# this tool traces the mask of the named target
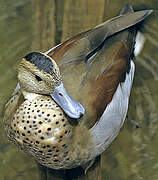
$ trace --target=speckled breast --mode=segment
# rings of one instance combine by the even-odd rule
[[[11,140],[23,150],[29,154],[35,157],[35,159],[43,165],[56,169],[65,168],[70,168],[72,165],[70,154],[70,150],[68,145],[72,135],[72,127],[69,123],[60,107],[49,97],[45,96],[40,96],[30,101],[26,100],[19,108],[14,115],[11,122],[10,131],[9,136]]]

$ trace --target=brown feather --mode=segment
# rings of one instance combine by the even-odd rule
[[[130,58],[133,51],[135,36],[135,32],[133,27],[108,38],[104,42],[106,31],[104,33],[103,31],[102,25],[93,29],[80,34],[68,40],[60,45],[56,48],[50,51],[48,55],[52,57],[58,64],[63,77],[63,81],[66,88],[71,96],[82,104],[86,110],[86,113],[83,118],[88,127],[92,127],[99,119],[105,110],[108,104],[111,102],[114,95],[119,84],[125,80],[126,75],[129,71],[130,67]],[[93,55],[86,59],[86,56],[91,53]],[[93,41],[93,45],[91,44]]]
[[[92,102],[93,110],[97,111],[95,112],[96,116],[96,120],[101,116],[104,111],[106,107],[111,101],[113,97],[114,93],[115,93],[119,83],[123,81],[126,75],[127,69],[127,64],[129,59],[129,55],[128,50],[125,44],[123,42],[117,52],[114,53],[109,59],[109,61],[111,61],[108,68],[96,79],[95,84],[94,82],[91,84],[92,86],[89,93],[93,97],[93,104]]]

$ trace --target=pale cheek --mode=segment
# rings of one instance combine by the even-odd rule
[[[22,86],[26,91],[30,92],[34,92],[38,90],[38,86],[31,77],[30,77],[26,75],[24,78],[24,75],[22,81],[20,81],[22,85]]]
[[[23,89],[27,92],[39,94],[48,94],[52,93],[53,89],[54,88],[50,85],[47,85],[44,81],[40,82],[36,82],[38,81],[32,76],[25,71],[26,72],[21,72],[19,76],[18,74],[18,77],[21,87],[23,87]]]
[[[36,82],[35,81],[33,78],[28,78],[30,79],[26,79],[25,88],[27,88],[29,92],[37,93],[38,95],[38,93],[41,94],[50,94],[52,91],[52,89],[43,82],[40,83]]]
[[[36,92],[37,90],[37,93],[39,89],[38,85],[34,82],[35,81],[30,78],[29,79],[29,82],[26,82],[26,86],[28,87],[26,87],[29,91]]]

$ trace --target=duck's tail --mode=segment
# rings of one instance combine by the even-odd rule
[[[135,44],[134,55],[137,56],[140,54],[144,46],[145,40],[145,38],[143,34],[139,31],[137,33],[135,42],[137,42]]]
[[[138,56],[141,52],[143,48],[145,42],[145,38],[143,34],[138,30],[136,34],[136,37],[134,37],[135,42],[134,51],[134,56]],[[122,10],[121,9],[120,15],[122,15],[130,13],[134,13],[133,7],[128,3],[129,4],[126,4]]]

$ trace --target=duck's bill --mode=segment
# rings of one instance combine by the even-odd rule
[[[54,91],[50,95],[53,99],[63,110],[70,118],[74,118],[77,119],[81,117],[85,112],[85,110],[81,104],[76,101],[71,97],[69,95],[63,85],[63,83],[59,86],[55,87]]]

